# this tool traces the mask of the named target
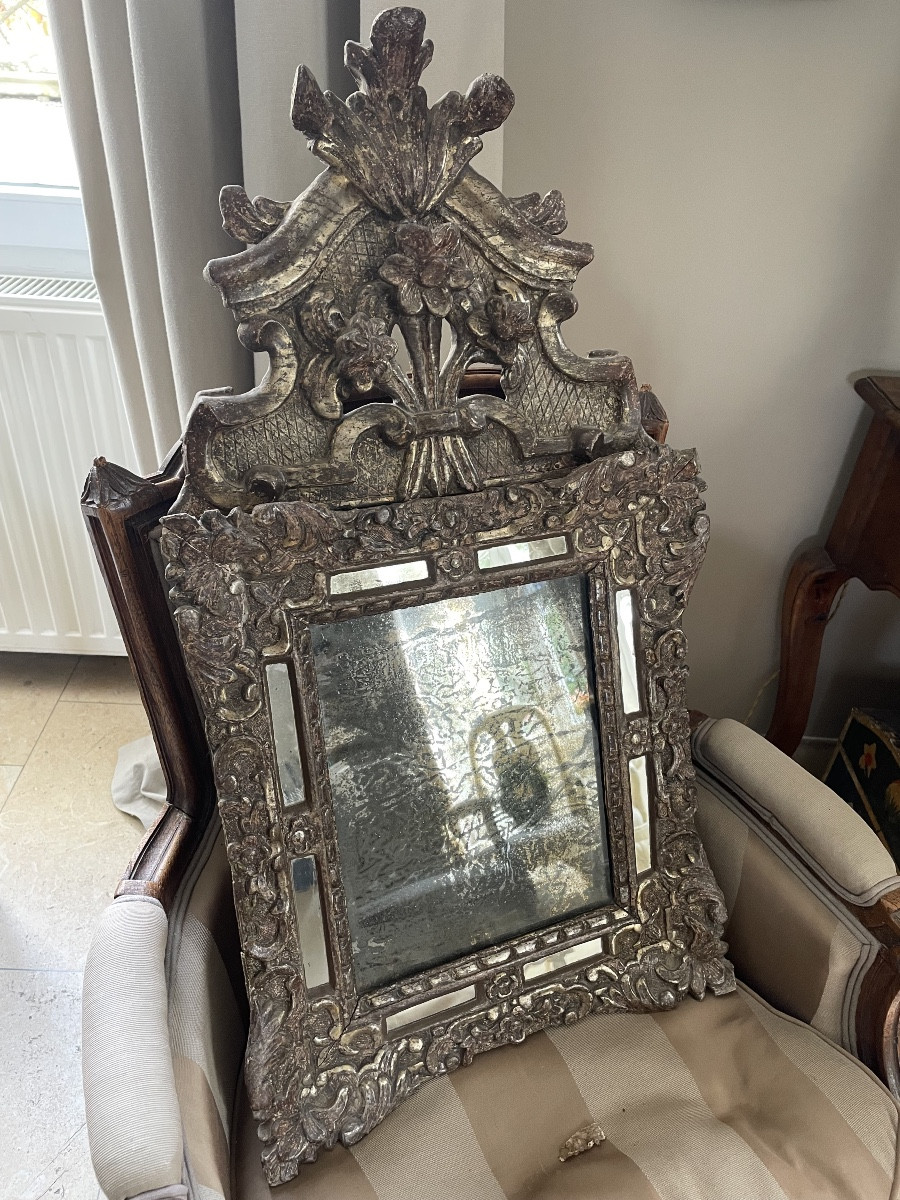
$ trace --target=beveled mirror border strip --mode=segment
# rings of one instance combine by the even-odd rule
[[[285,1181],[324,1147],[358,1140],[422,1083],[470,1061],[473,1055],[600,1009],[646,1011],[671,1007],[684,994],[728,990],[734,983],[721,940],[725,909],[693,826],[693,792],[684,691],[686,646],[679,622],[709,535],[693,454],[649,444],[592,461],[561,479],[346,511],[327,510],[303,501],[260,505],[251,512],[174,514],[163,521],[163,546],[183,650],[204,710],[234,886],[252,1014],[245,1076],[270,1182]],[[520,566],[483,573],[476,566],[474,548],[497,541],[554,535],[569,532],[579,556],[603,565],[612,586],[633,588],[639,623],[639,665],[647,713],[601,727],[604,768],[624,779],[626,757],[653,751],[656,867],[638,882],[632,917],[608,935],[609,954],[524,987],[520,975],[495,960],[483,979],[488,1008],[431,1024],[425,1030],[385,1039],[381,1012],[354,1023],[336,996],[306,996],[290,900],[289,857],[311,852],[318,813],[329,814],[318,789],[327,769],[319,749],[312,755],[312,803],[282,822],[262,673],[267,657],[289,655],[289,618],[322,610],[328,573],[430,554],[438,573],[429,597],[470,593],[476,572],[480,587],[507,586],[522,574]],[[331,922],[346,922],[335,865],[322,871]],[[340,611],[347,616],[383,610],[386,594],[343,596]],[[572,573],[573,559],[569,557],[530,564],[535,578]],[[603,660],[618,661],[614,628],[594,624]],[[620,702],[614,673],[598,684],[600,713]],[[337,992],[349,996],[353,981],[337,971]],[[309,746],[311,713],[303,711],[302,741]],[[404,604],[415,593],[402,586]]]

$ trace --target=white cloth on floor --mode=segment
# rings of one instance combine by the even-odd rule
[[[166,802],[167,790],[164,776],[152,736],[148,735],[120,747],[111,787],[113,803],[119,810],[138,818],[146,829],[153,823]]]

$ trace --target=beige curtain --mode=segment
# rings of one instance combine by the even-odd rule
[[[223,184],[243,182],[249,193],[290,201],[323,169],[289,119],[292,79],[298,63],[308,63],[321,85],[345,96],[355,85],[343,65],[344,41],[367,36],[374,15],[387,4],[371,0],[49,0],[64,101],[78,161],[94,273],[103,305],[142,471],[154,470],[177,440],[196,391],[229,385],[239,392],[252,384],[252,363],[236,339],[233,320],[201,273],[208,260],[240,249],[221,229],[217,198]],[[458,8],[436,0],[421,0],[438,53],[424,80],[433,101],[451,86],[464,90],[475,74],[503,68],[503,0],[461,0]],[[496,132],[489,140],[478,167],[499,183],[502,169],[502,137]]]
[[[220,186],[242,180],[240,128],[233,10],[229,0],[50,0],[50,17],[58,57],[62,92],[78,163],[94,274],[102,300],[141,470],[154,470],[175,443],[196,391],[229,384],[238,392],[251,384],[251,359],[236,340],[233,319],[201,274],[208,259],[240,249],[221,229],[217,200]]]

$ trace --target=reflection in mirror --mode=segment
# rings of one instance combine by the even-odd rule
[[[609,902],[612,898],[591,662],[587,579],[576,576],[521,585],[310,627],[357,983],[361,992]]]
[[[400,1012],[387,1016],[385,1024],[388,1035],[396,1031],[423,1020],[437,1013],[461,1007],[474,1001],[476,996],[476,987],[471,985],[412,1006]]]
[[[308,989],[327,985],[330,980],[316,859],[311,855],[292,860],[291,871],[298,939],[300,946],[306,984]]]
[[[568,549],[568,542],[566,536],[556,536],[551,538],[520,541],[490,547],[477,552],[478,567],[483,570],[564,555]]]
[[[330,578],[330,592],[335,595],[395,586],[399,584],[428,578],[428,563],[421,559],[403,563],[390,564],[383,566],[333,574]]]
[[[634,831],[636,866],[639,874],[651,869],[651,845],[649,807],[649,791],[646,756],[642,756],[629,761],[629,773]]]
[[[638,712],[641,706],[639,697],[635,645],[634,614],[632,594],[628,589],[616,591],[615,597],[619,653],[620,672],[623,707],[625,713]]]
[[[604,952],[604,940],[601,936],[559,951],[526,963],[523,968],[523,976],[526,981],[533,979],[585,960]]]
[[[275,662],[266,664],[266,679],[280,787],[284,806],[288,806],[305,802],[305,790],[298,739],[291,674],[287,662]]]

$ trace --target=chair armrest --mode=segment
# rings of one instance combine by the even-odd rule
[[[733,719],[707,720],[693,734],[694,761],[711,775],[727,782],[757,817],[779,836],[834,893],[853,903],[866,905],[886,891],[900,887],[900,882],[893,859],[878,838],[854,810],[835,793],[758,734]]]
[[[87,1129],[94,1171],[108,1200],[122,1200],[148,1193],[174,1198],[188,1195],[182,1184],[183,1148],[181,1116],[176,1093],[168,1023],[168,1000],[164,965],[168,925],[161,903],[149,898],[125,897],[115,900],[104,913],[93,937],[84,972],[82,1061]]]
[[[698,785],[697,823],[712,867],[723,891],[729,916],[726,932],[730,954],[739,975],[779,1008],[811,1024],[868,1063],[900,1096],[900,1065],[897,1034],[900,1015],[900,931],[893,917],[900,908],[900,883],[893,860],[863,820],[835,794],[753,731],[731,720],[705,721],[694,731],[693,748]]]

